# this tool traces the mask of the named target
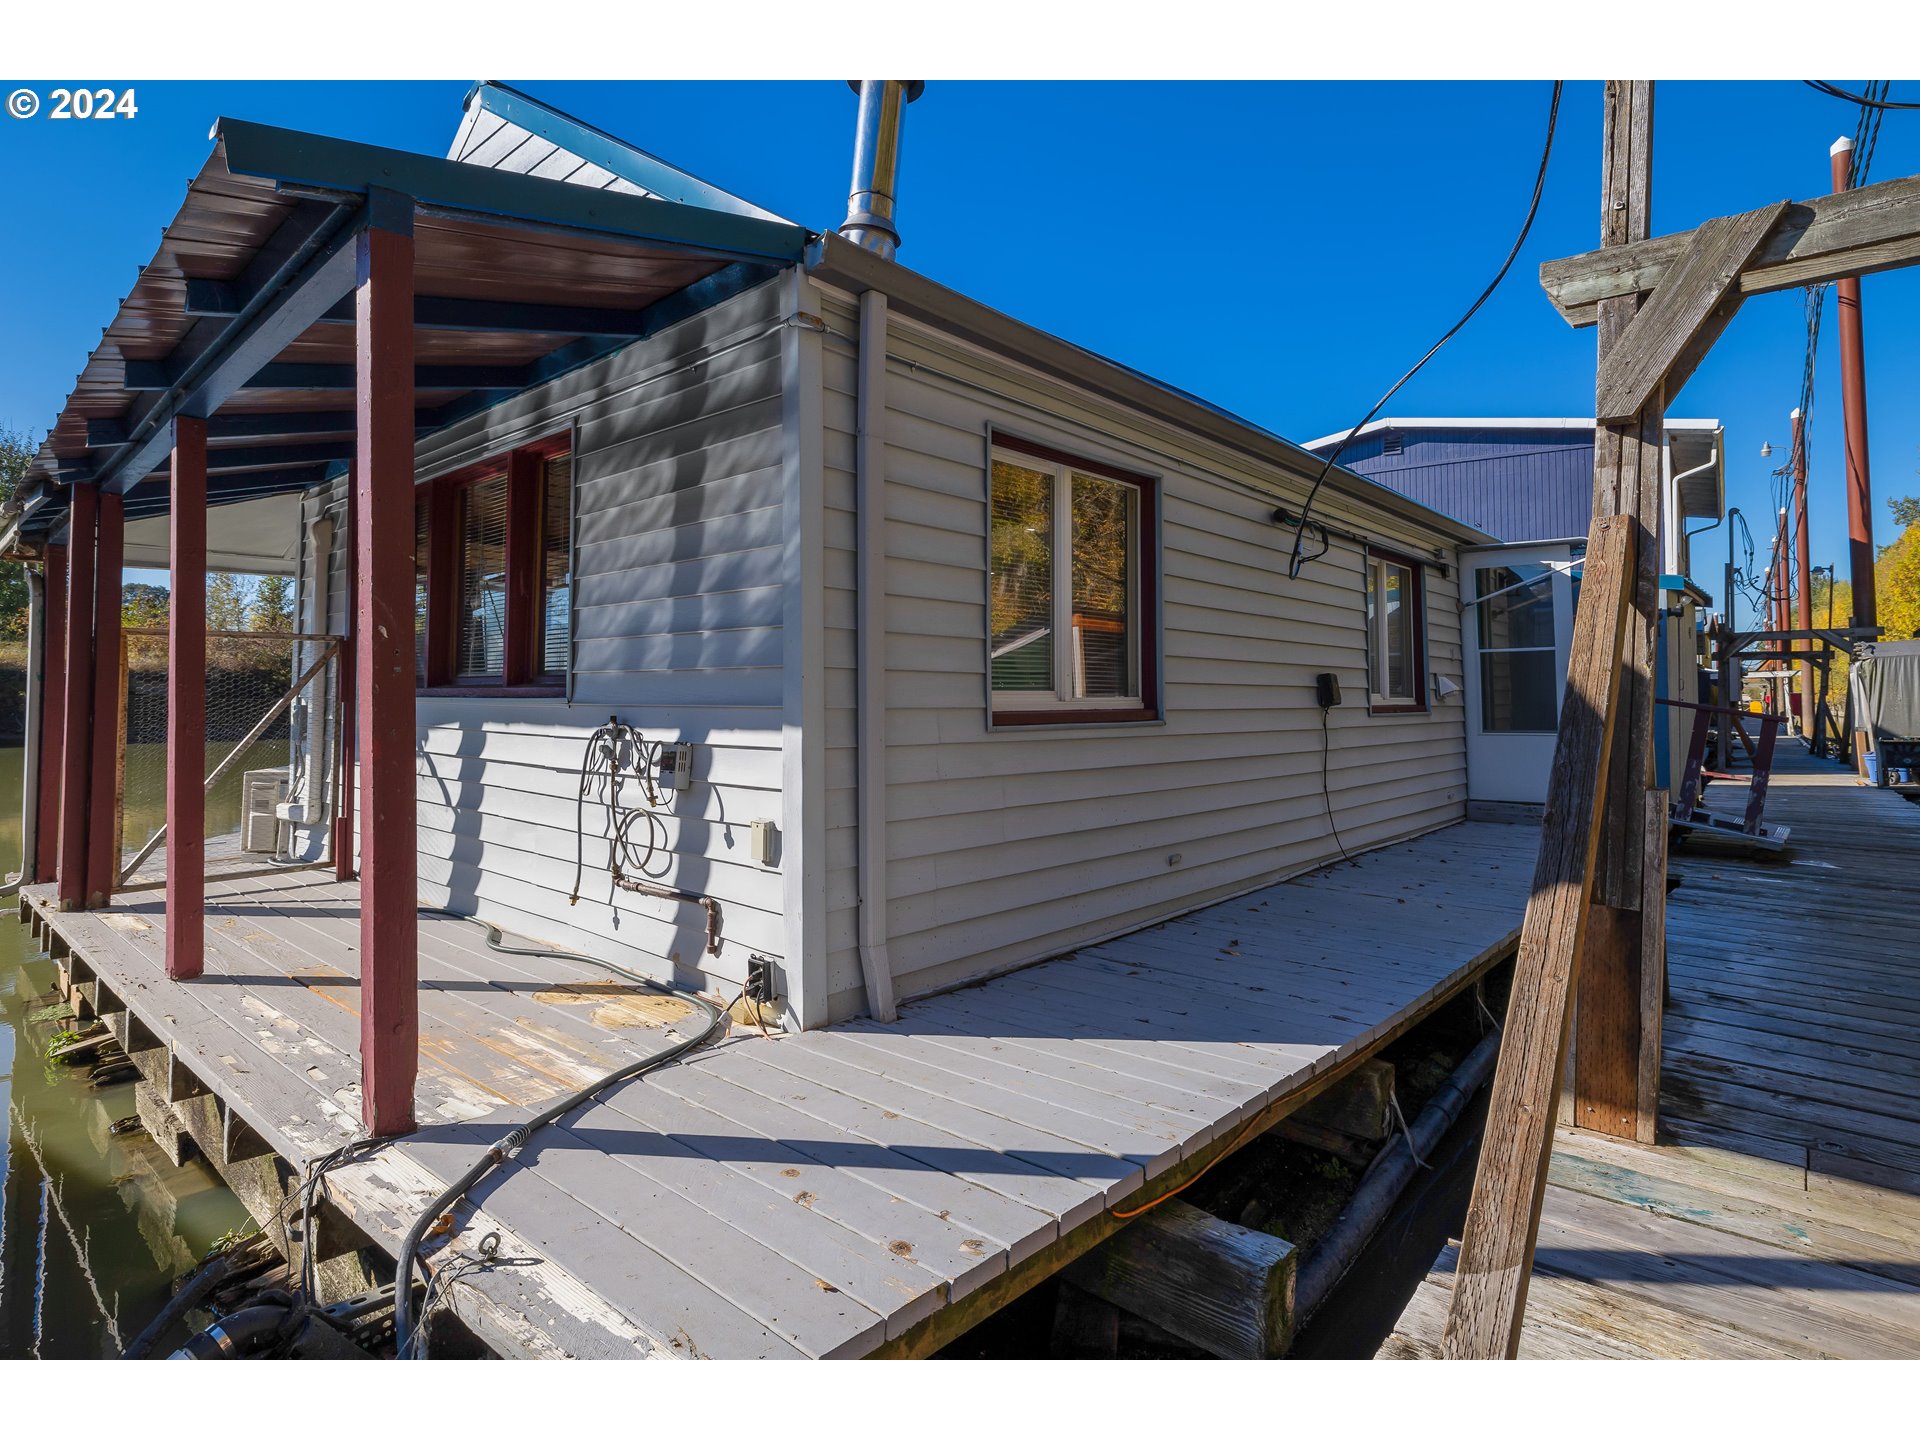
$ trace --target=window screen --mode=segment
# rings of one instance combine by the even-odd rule
[[[1557,666],[1552,571],[1543,564],[1522,563],[1476,570],[1477,621],[1481,679],[1481,729],[1486,733],[1551,732],[1557,728]]]
[[[461,676],[498,677],[504,674],[508,593],[506,567],[508,478],[502,474],[459,490],[457,648],[456,671]]]
[[[541,647],[539,669],[545,676],[562,676],[567,672],[570,658],[571,590],[571,456],[563,455],[547,461],[544,467],[539,643]]]
[[[1072,512],[1073,692],[1074,698],[1117,698],[1138,695],[1137,679],[1134,673],[1130,577],[1133,570],[1135,487],[1077,471],[1071,477]]]
[[[997,459],[992,464],[991,509],[991,682],[995,691],[1053,693],[1053,663],[1053,474]]]

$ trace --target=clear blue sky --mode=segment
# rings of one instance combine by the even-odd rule
[[[1204,396],[1298,441],[1347,428],[1477,293],[1512,240],[1536,166],[1550,86],[1540,83],[1031,84],[938,82],[909,111],[901,189],[902,261],[1006,312]],[[466,86],[456,83],[174,83],[139,84],[137,119],[84,122],[0,119],[14,212],[0,237],[0,422],[43,431],[208,150],[211,122],[223,114],[443,154]],[[807,226],[829,228],[844,216],[854,99],[837,83],[512,83]],[[1600,88],[1570,83],[1539,223],[1499,296],[1388,408],[1396,414],[1577,415],[1591,414],[1594,333],[1566,328],[1536,286],[1537,263],[1597,244]],[[1686,229],[1711,215],[1826,191],[1830,141],[1854,129],[1856,110],[1792,82],[1671,82],[1658,87],[1654,230]],[[1803,354],[1803,306],[1799,291],[1753,300],[1670,410],[1727,424],[1731,502],[1746,511],[1763,551],[1770,532],[1772,468],[1784,458]],[[1920,384],[1920,270],[1864,282],[1877,539],[1892,538],[1884,497],[1920,491],[1920,416],[1907,401]],[[1829,298],[1811,437],[1814,562],[1845,564],[1837,345]],[[1873,163],[1874,179],[1920,171],[1920,111],[1887,116]],[[1724,529],[1701,541],[1700,580],[1717,595]]]

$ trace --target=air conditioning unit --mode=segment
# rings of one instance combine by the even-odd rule
[[[281,822],[276,809],[286,798],[288,778],[284,769],[243,771],[242,788],[242,824],[241,845],[244,852],[273,854],[278,852]]]

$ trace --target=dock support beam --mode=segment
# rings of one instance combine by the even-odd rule
[[[42,646],[44,665],[40,687],[38,815],[32,878],[33,883],[50,883],[56,879],[60,829],[67,661],[67,546],[48,543],[45,550],[43,589],[46,617]]]
[[[1658,959],[1642,953],[1646,909],[1664,905],[1664,877],[1646,874],[1646,795],[1654,775],[1654,661],[1659,610],[1660,529],[1663,477],[1665,384],[1656,382],[1636,415],[1597,426],[1594,517],[1626,516],[1635,530],[1636,569],[1630,578],[1619,720],[1613,736],[1600,851],[1593,889],[1594,912],[1584,934],[1572,1059],[1572,1123],[1632,1139],[1653,1110],[1654,1098],[1639,1095],[1642,1049],[1659,1046],[1659,1015],[1646,1016],[1641,1004],[1643,970]],[[1603,164],[1603,247],[1631,244],[1649,235],[1653,119],[1653,82],[1609,82]],[[1598,349],[1603,390],[1609,361],[1643,307],[1643,296],[1606,299],[1600,306]]]
[[[357,494],[357,467],[350,464],[347,479],[347,510],[345,531],[347,598],[344,641],[338,658],[340,734],[337,739],[339,779],[332,844],[335,879],[344,884],[356,875],[354,806],[357,783],[357,698],[356,679],[358,660],[356,611],[358,607],[358,528],[352,516]]]
[[[98,500],[96,541],[91,746],[90,817],[88,821],[86,903],[88,910],[109,904],[119,873],[120,744],[124,705],[121,693],[121,625],[124,541],[124,499],[120,494],[103,491]]]
[[[352,540],[356,555],[355,635],[361,826],[360,920],[363,1120],[369,1133],[378,1138],[414,1129],[413,1094],[418,1062],[418,971],[414,625],[415,533],[414,519],[413,206],[410,198],[377,191],[370,199],[371,222],[357,237],[356,340],[357,443]]]
[[[1841,365],[1850,574],[1853,613],[1849,623],[1858,627],[1878,624],[1865,378],[1861,280],[1858,273],[1836,279],[1835,293]],[[1852,189],[1853,142],[1843,135],[1830,149],[1832,185],[1836,193]]]
[[[57,869],[58,901],[61,910],[83,909],[86,901],[93,677],[92,637],[95,594],[95,532],[99,493],[91,483],[75,483],[72,488],[69,515],[69,550],[61,755],[60,814]]]
[[[166,970],[171,979],[182,980],[201,976],[204,966],[204,836],[206,747],[205,700],[206,664],[206,420],[181,416],[176,419],[171,467],[169,651],[166,769]]]

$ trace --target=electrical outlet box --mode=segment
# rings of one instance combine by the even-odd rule
[[[1339,706],[1341,702],[1341,693],[1338,675],[1332,672],[1321,672],[1315,676],[1316,692],[1319,705],[1322,709],[1329,709]]]
[[[764,956],[756,954],[749,957],[743,998],[760,1003],[770,1002],[776,998],[776,984],[773,962]]]
[[[691,788],[694,747],[690,742],[662,743],[656,751],[656,766],[655,781],[657,789],[670,792],[683,792]]]
[[[777,830],[774,822],[768,818],[750,822],[750,854],[753,861],[768,866],[774,862],[777,839]]]

